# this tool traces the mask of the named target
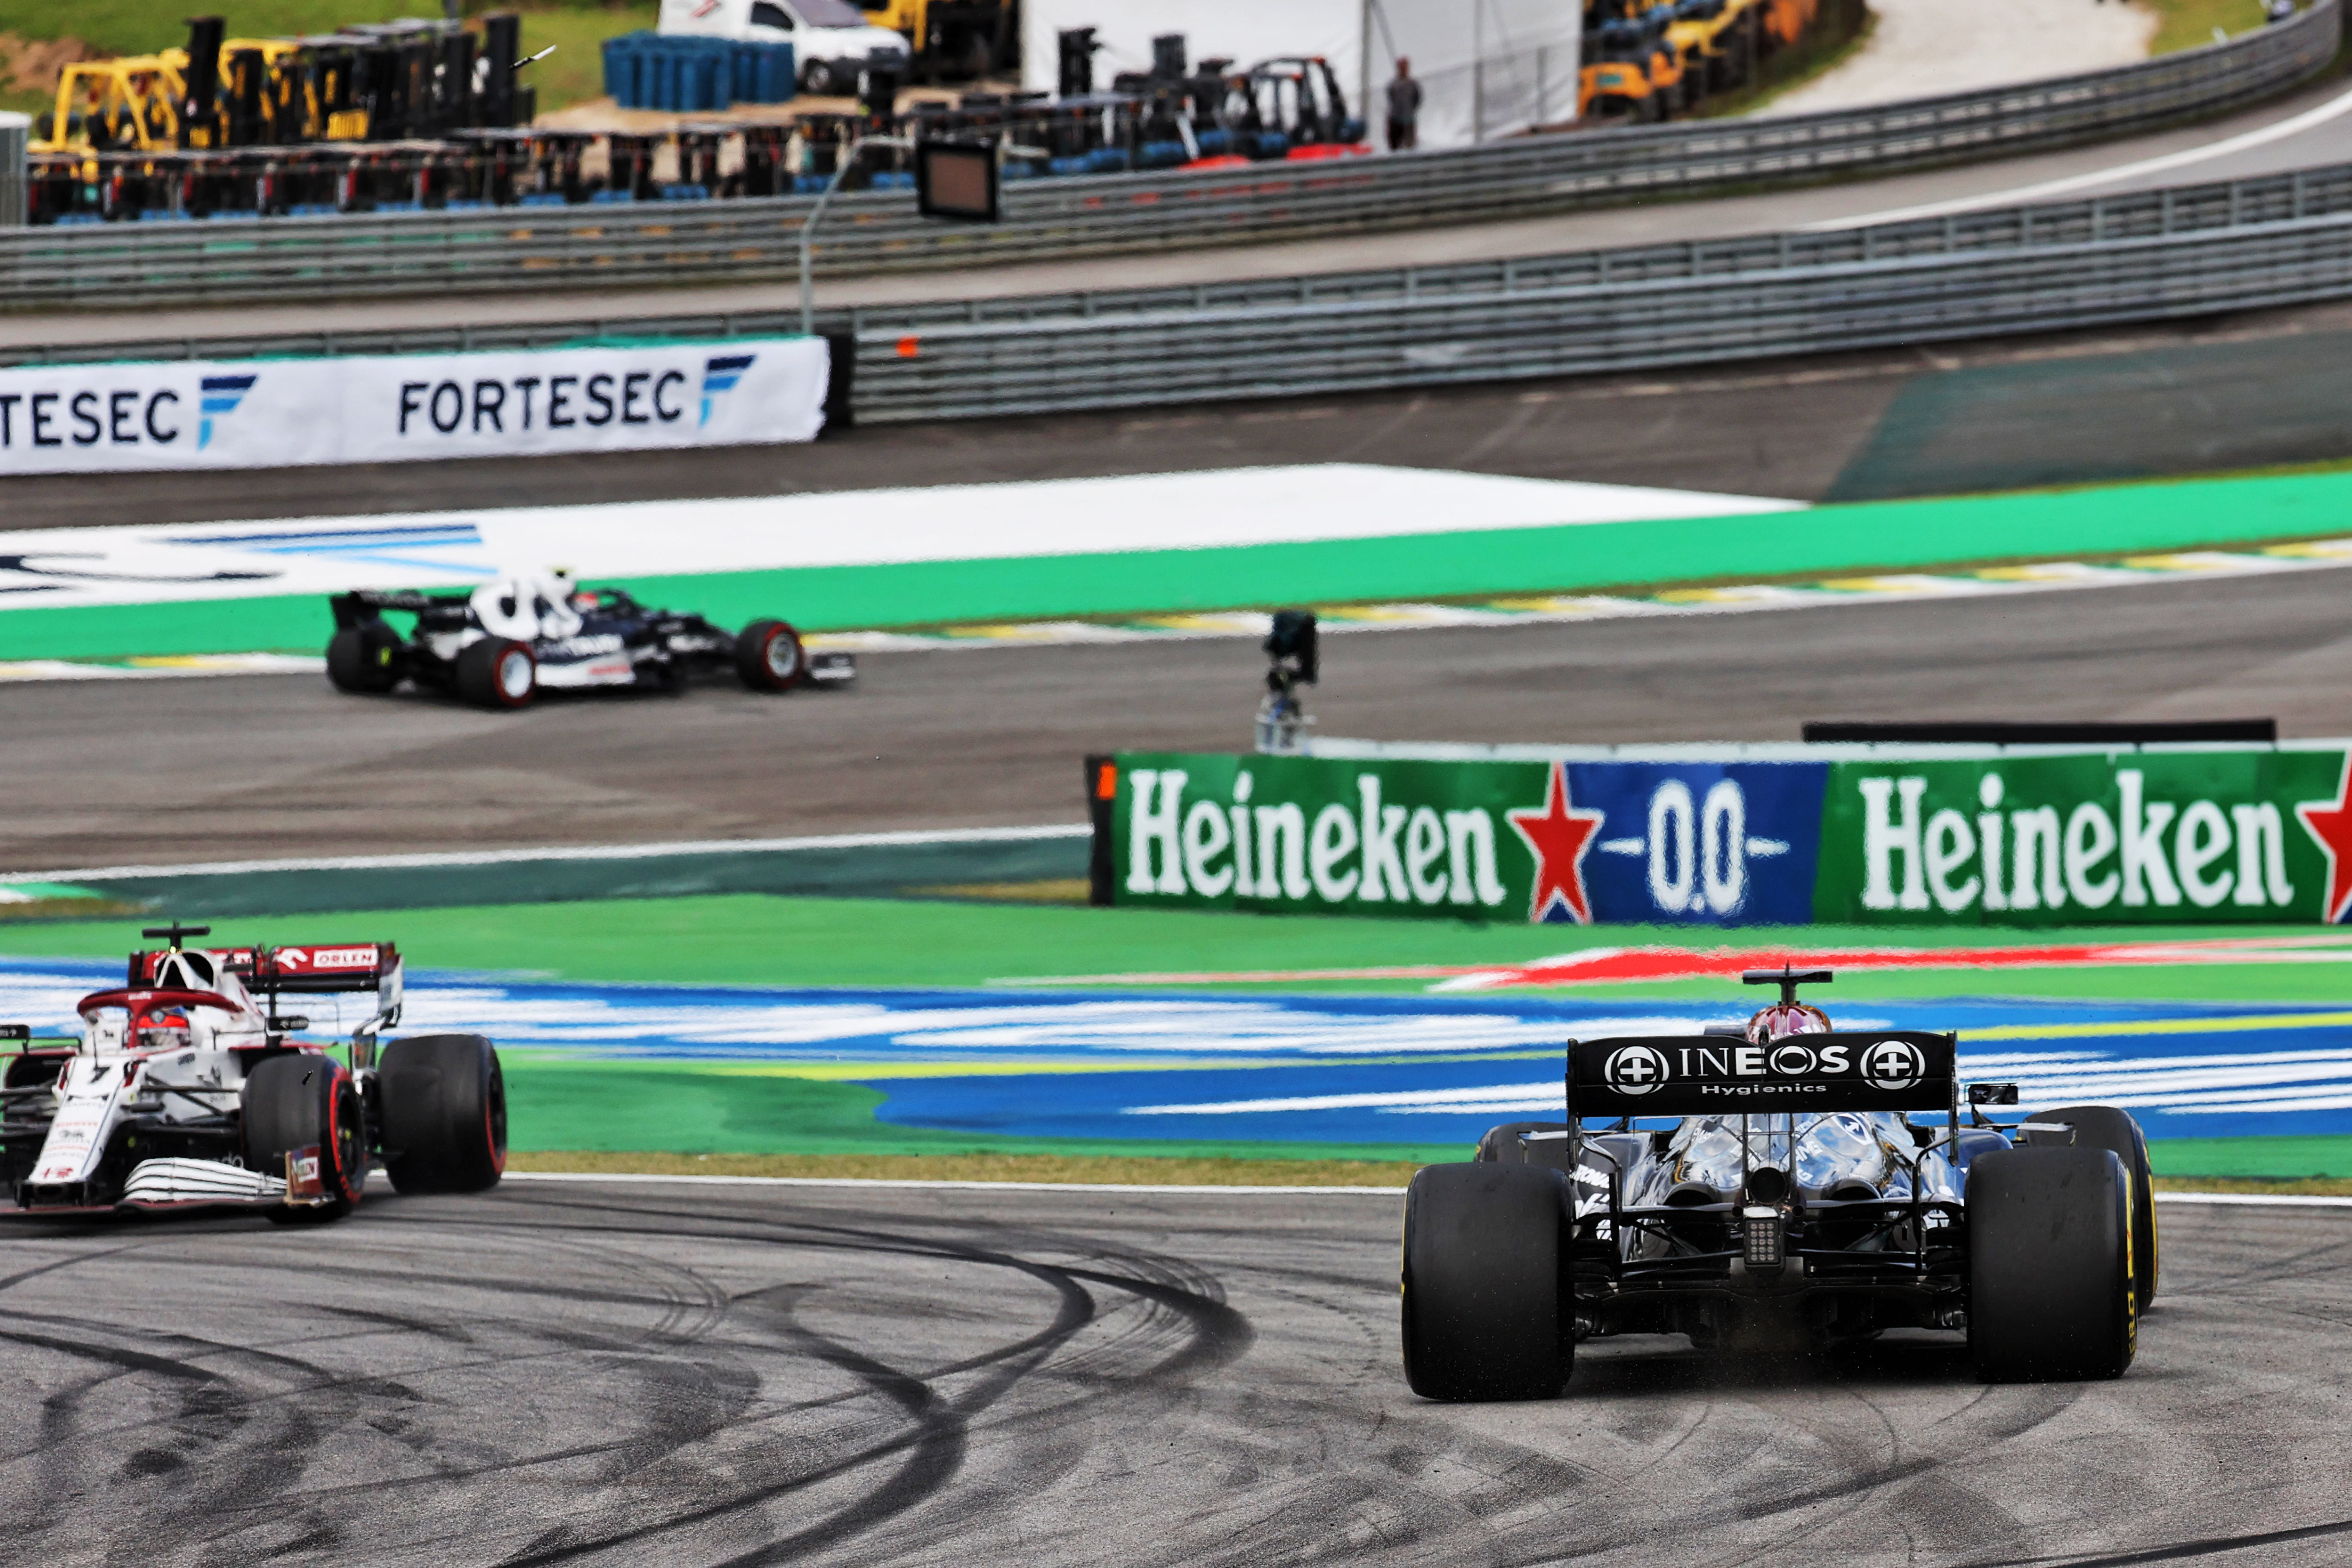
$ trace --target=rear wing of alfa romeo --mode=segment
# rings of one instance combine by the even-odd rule
[[[376,993],[378,1001],[375,1016],[357,1032],[370,1036],[398,1022],[404,993],[404,965],[395,945],[388,942],[205,950],[219,967],[240,977],[249,993],[264,1000],[274,1017],[279,995]],[[162,963],[174,950],[156,949],[131,953],[126,984],[133,989],[152,984]]]
[[[1657,1037],[1570,1042],[1567,1052],[1566,1099],[1570,1125],[1586,1117],[1664,1117],[1803,1113],[1824,1111],[1945,1111],[1958,1127],[1957,1036],[1913,1031],[1872,1031],[1791,1035],[1760,1045],[1725,1036]]]

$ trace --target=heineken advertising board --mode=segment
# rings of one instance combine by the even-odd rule
[[[1120,753],[1096,782],[1108,895],[1115,904],[1565,922],[2028,924],[2343,921],[2352,910],[2352,742],[2264,746],[2098,750],[1727,748],[1726,760],[1550,757],[1472,761],[1404,748],[1360,748],[1366,756]]]

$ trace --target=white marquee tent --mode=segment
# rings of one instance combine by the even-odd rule
[[[1057,86],[1059,31],[1091,26],[1102,48],[1095,62],[1095,80],[1105,87],[1117,72],[1150,70],[1153,37],[1184,34],[1190,59],[1229,57],[1244,68],[1272,57],[1320,55],[1329,61],[1352,110],[1366,120],[1376,145],[1383,142],[1384,88],[1402,55],[1425,89],[1418,138],[1423,147],[1463,145],[1575,117],[1581,0],[1023,0],[1024,87],[1051,91]]]

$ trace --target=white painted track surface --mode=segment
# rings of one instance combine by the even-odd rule
[[[0,573],[0,595],[40,594],[40,605],[124,604],[374,588],[471,586],[506,571],[571,570],[583,578],[1307,542],[1758,513],[1796,509],[1801,503],[1772,499],[1349,463],[1307,465],[797,495],[383,515],[361,523],[334,519],[16,532]]]
[[[1772,100],[1762,113],[1770,117],[1831,111],[1990,88],[2128,65],[2147,58],[2158,24],[2154,13],[2118,0],[1869,0],[1875,22],[1870,39],[1851,58],[1816,80]]]

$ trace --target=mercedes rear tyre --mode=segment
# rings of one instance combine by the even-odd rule
[[[2158,1279],[2158,1243],[2151,1171],[2145,1135],[2134,1118],[2118,1108],[2108,1106],[2078,1106],[2035,1113],[2027,1120],[2032,1123],[2072,1127],[2071,1146],[2101,1148],[2116,1153],[2130,1178],[2134,1221],[2132,1242],[2137,1305],[2144,1311],[2155,1297]],[[2067,1133],[2020,1132],[2019,1142],[2029,1147],[2070,1146]]]
[[[240,1130],[247,1169],[289,1181],[288,1202],[268,1212],[276,1223],[324,1223],[342,1217],[361,1202],[369,1167],[364,1116],[360,1091],[348,1068],[330,1057],[304,1050],[268,1057],[246,1076],[241,1091]]]
[[[1572,1213],[1572,1190],[1561,1171],[1488,1162],[1429,1165],[1416,1173],[1407,1192],[1402,1265],[1402,1336],[1406,1379],[1416,1394],[1450,1401],[1536,1399],[1557,1395],[1573,1370],[1573,1342],[1564,1238]]]
[[[773,619],[755,621],[738,636],[734,655],[737,669],[745,685],[753,690],[777,692],[788,690],[803,683],[807,674],[807,663],[801,641],[791,625]]]
[[[386,1166],[395,1188],[403,1194],[478,1192],[494,1186],[502,1175],[507,1152],[507,1121],[502,1074],[496,1051],[488,1039],[473,1035],[441,1035],[398,1039],[383,1047],[377,1072],[380,1123]]]
[[[338,690],[357,694],[383,694],[391,691],[400,679],[396,660],[400,641],[396,633],[378,620],[338,629],[331,637],[325,655],[330,680]]]
[[[517,710],[530,704],[537,690],[535,658],[528,644],[517,640],[486,637],[462,647],[456,661],[455,687],[459,699],[474,705],[496,710]]]
[[[2118,1377],[2136,1353],[2137,1299],[2133,1269],[2131,1181],[2123,1163],[2108,1149],[2075,1146],[2023,1148],[1979,1155],[1969,1165],[1965,1196],[1969,1241],[1969,1343],[1978,1377],[1986,1382],[2073,1381]]]
[[[835,68],[829,62],[822,60],[810,60],[803,69],[801,76],[802,90],[813,96],[833,96],[846,90],[836,79]]]

